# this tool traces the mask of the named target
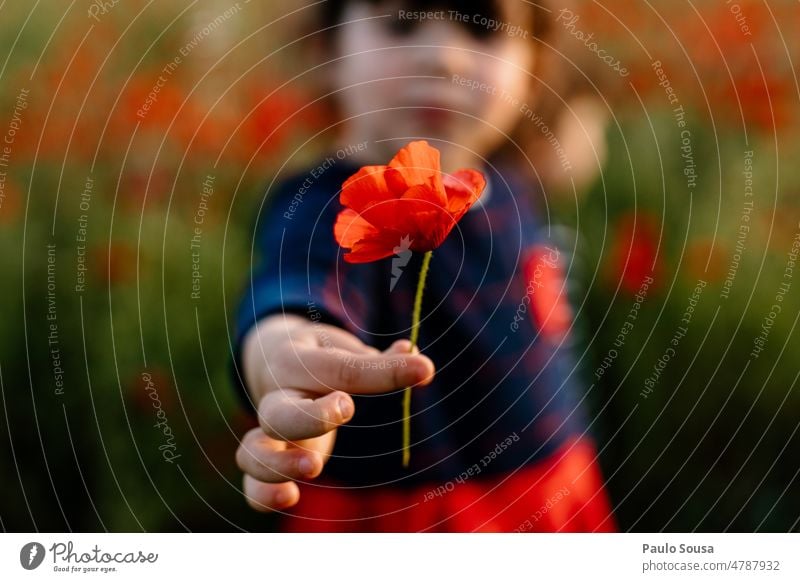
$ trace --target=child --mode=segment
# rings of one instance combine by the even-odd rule
[[[257,245],[262,257],[240,308],[237,362],[243,393],[258,411],[260,427],[246,434],[236,454],[249,504],[260,511],[280,511],[283,531],[611,531],[615,526],[580,405],[584,394],[567,350],[571,313],[564,299],[562,256],[548,241],[538,216],[536,182],[521,179],[520,167],[503,161],[507,151],[520,153],[511,136],[533,106],[538,39],[544,35],[547,12],[521,0],[495,0],[476,6],[459,2],[328,0],[325,5],[327,73],[342,117],[337,150],[309,170],[270,187],[259,219]],[[397,257],[364,264],[346,264],[333,236],[341,184],[363,164],[385,164],[402,146],[422,139],[441,150],[442,172],[471,167],[484,171],[488,184],[482,196],[433,255],[423,302],[420,349],[411,354],[407,339],[421,256],[398,245]],[[410,467],[401,465],[402,388],[413,385]]]

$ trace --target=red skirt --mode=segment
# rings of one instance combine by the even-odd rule
[[[398,489],[389,487],[353,489],[321,477],[315,483],[300,483],[300,501],[282,517],[281,530],[289,532],[616,532],[616,524],[596,459],[596,449],[590,440],[583,438],[568,442],[548,458],[510,473],[485,478],[480,475],[442,484],[433,484],[410,489]]]

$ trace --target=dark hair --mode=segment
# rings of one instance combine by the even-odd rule
[[[437,9],[458,12],[462,14],[479,14],[482,18],[502,22],[502,12],[501,0],[486,0],[482,2],[465,2],[461,0],[405,0],[401,3],[411,11],[428,11]],[[342,22],[342,16],[347,5],[353,2],[362,2],[374,5],[386,0],[327,0],[323,5],[322,17],[325,27],[332,27]],[[550,13],[542,6],[543,2],[525,2],[526,7],[530,8],[533,16],[533,26],[529,27],[534,37],[540,39],[545,38],[550,30]],[[470,18],[464,24],[477,36],[488,36],[492,32],[486,27],[476,23]]]

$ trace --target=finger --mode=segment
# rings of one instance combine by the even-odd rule
[[[354,405],[351,397],[346,393],[339,391],[315,398],[310,398],[307,393],[291,389],[273,390],[263,397],[259,405],[259,417],[261,428],[267,436],[284,441],[297,441],[317,437],[330,432],[351,419],[354,413]]]
[[[323,393],[332,390],[340,390],[355,394],[371,394],[387,392],[408,386],[425,385],[432,381],[435,369],[431,360],[425,356],[417,354],[377,355],[359,355],[335,349],[296,348],[294,357],[288,357],[284,367],[286,386]]]
[[[323,466],[323,460],[320,454],[312,450],[305,450],[296,447],[288,448],[282,443],[265,435],[261,429],[257,428],[248,432],[236,452],[236,459],[238,467],[244,472],[260,481],[268,483],[281,483],[291,480],[310,479],[316,477],[321,473]]]
[[[338,348],[358,354],[370,354],[375,355],[381,353],[377,349],[364,343],[356,336],[338,327],[326,325],[320,325],[315,331],[320,346],[330,348]]]
[[[254,509],[261,512],[267,512],[285,509],[294,505],[299,501],[300,493],[297,484],[291,481],[279,484],[263,483],[249,475],[245,474],[243,480],[243,490],[247,503]]]
[[[419,354],[420,352],[417,346],[412,347],[411,341],[407,339],[402,339],[396,341],[388,348],[382,352],[384,355],[405,354]]]

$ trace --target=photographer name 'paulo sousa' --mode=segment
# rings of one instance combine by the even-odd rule
[[[668,543],[653,545],[644,543],[642,546],[642,554],[673,554],[677,553],[684,554],[710,554],[714,553],[714,547],[710,545],[696,545],[684,544],[682,543],[677,546]]]

